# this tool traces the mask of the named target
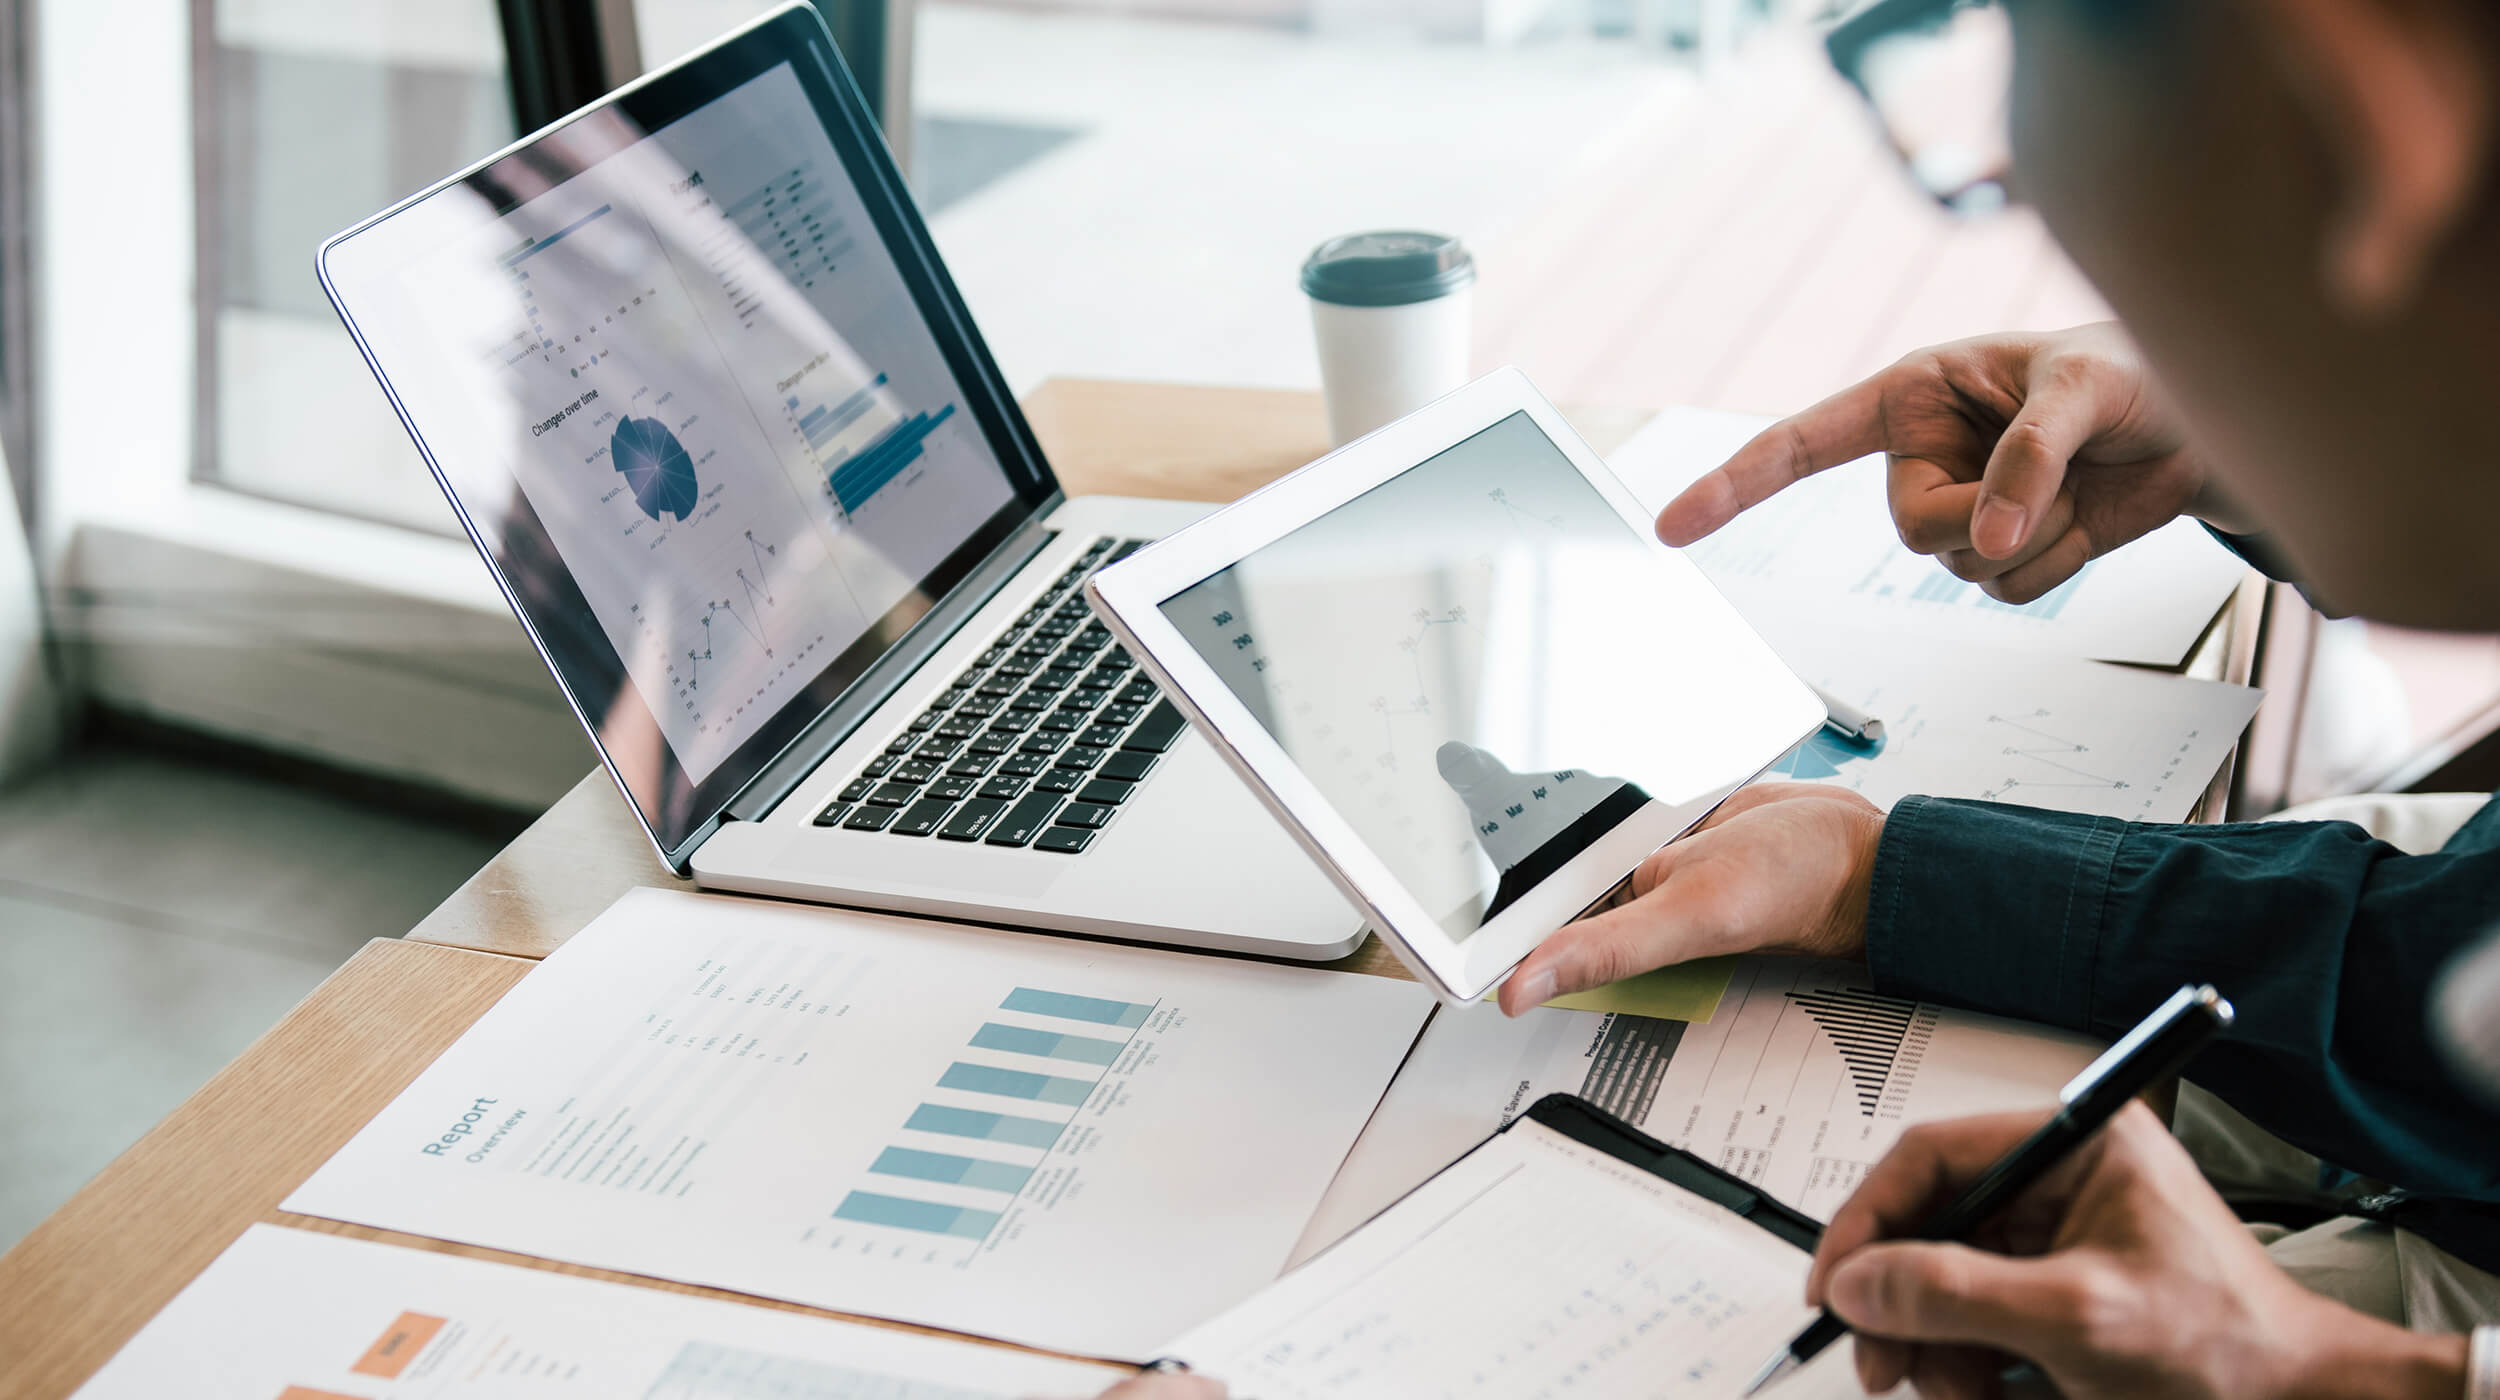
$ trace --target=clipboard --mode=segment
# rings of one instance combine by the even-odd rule
[[[1561,1379],[1591,1398],[1655,1394],[1656,1368],[1691,1369],[1692,1393],[1738,1392],[1757,1359],[1811,1317],[1801,1298],[1805,1264],[1823,1234],[1821,1224],[1713,1163],[1662,1143],[1576,1094],[1549,1094],[1428,1179],[1271,1286],[1171,1343],[1151,1369],[1207,1371],[1250,1398],[1439,1394],[1450,1366],[1482,1393],[1534,1393]],[[1755,1229],[1778,1243],[1765,1249]]]
[[[1817,1247],[1824,1227],[1817,1221],[1765,1194],[1744,1180],[1689,1152],[1667,1146],[1586,1099],[1566,1092],[1546,1095],[1486,1140],[1497,1138],[1524,1120],[1534,1121],[1726,1209],[1811,1255]]]

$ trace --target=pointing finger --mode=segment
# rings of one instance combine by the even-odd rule
[[[1741,513],[1805,477],[1885,449],[1882,404],[1892,377],[1890,372],[1872,377],[1768,428],[1749,441],[1723,465],[1691,484],[1661,511],[1656,533],[1668,545],[1684,547],[1716,531]]]

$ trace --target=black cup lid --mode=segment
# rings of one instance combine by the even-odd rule
[[[1381,231],[1339,237],[1320,244],[1304,263],[1301,274],[1302,289],[1315,300],[1347,306],[1398,306],[1436,299],[1472,282],[1476,273],[1471,255],[1457,237],[1417,231]]]

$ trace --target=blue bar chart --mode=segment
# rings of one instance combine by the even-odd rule
[[[926,437],[953,416],[955,405],[947,404],[934,413],[914,414],[831,470],[828,486],[846,514],[853,513],[920,458]]]
[[[959,1142],[947,1151],[907,1142],[884,1146],[867,1170],[878,1184],[849,1192],[832,1213],[835,1219],[861,1225],[971,1241],[985,1241],[1040,1169],[1030,1154],[1048,1155],[1150,1018],[1156,1005],[1018,987],[1002,999],[999,1009],[1019,1019],[987,1020],[969,1035],[965,1048],[1053,1063],[1055,1070],[1017,1068],[974,1057],[952,1061],[935,1085],[949,1101],[917,1104],[901,1126],[910,1132]],[[994,1193],[995,1201],[967,1202],[966,1193]],[[926,1183],[946,1190],[916,1193],[912,1183]],[[1037,1019],[1064,1023],[1066,1028],[1033,1024]],[[1128,1035],[1116,1039],[1100,1032],[1105,1028]]]
[[[832,405],[821,402],[809,405],[796,395],[786,396],[785,407],[793,427],[811,451],[820,454],[829,442],[854,423],[875,403],[875,393],[889,382],[887,376],[881,372],[865,386]]]

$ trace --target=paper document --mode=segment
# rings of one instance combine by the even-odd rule
[[[635,890],[534,970],[284,1203],[288,1210],[1097,1355],[1127,1357],[1244,1297],[1274,1276],[1430,1009],[1428,993],[1403,981],[1062,940],[741,898]]]
[[[585,1397],[637,1400],[998,1400],[1027,1396],[1093,1396],[1123,1377],[1120,1371],[998,1348],[269,1225],[252,1225],[76,1393],[80,1400],[159,1400],[171,1396],[248,1400],[523,1400]]]
[[[1976,799],[2143,821],[2186,821],[2254,715],[2263,693],[2247,687],[2119,666],[1948,644],[1903,645],[1827,627],[1768,628],[1766,635],[1802,678],[1885,722],[1880,748],[1852,744],[1823,729],[1783,759],[1766,778],[1847,786],[1887,810],[1910,794]]]
[[[1272,1400],[1575,1396],[1599,1400],[1737,1396],[1760,1365],[1815,1316],[1801,1301],[1810,1254],[1726,1210],[1531,1120],[1471,1153],[1361,1233],[1222,1318],[1172,1344],[1169,1351],[1240,1395]],[[1833,1348],[1781,1385],[1781,1397],[1858,1396],[1846,1346]]]
[[[2073,657],[2169,666],[2180,663],[2249,570],[2191,520],[2178,520],[2093,562],[2048,595],[2022,607],[2003,604],[1901,544],[1888,510],[1883,459],[1873,456],[1797,482],[1685,552],[1750,620],[1771,631],[1783,620],[1815,622],[1862,635],[1987,643]],[[1671,407],[1606,458],[1611,468],[1653,512],[1725,460],[1772,419]]]
[[[1436,1017],[1334,1183],[1295,1254],[1308,1259],[1550,1092],[1576,1093],[1662,1141],[1702,1157],[1816,1219],[1827,1220],[1910,1123],[2050,1105],[2056,1094],[2102,1047],[2081,1036],[1874,994],[1864,967],[1840,962],[1748,956],[1713,1019],[1703,1024],[1543,1008],[1512,1021],[1485,1007],[1449,1008]]]

